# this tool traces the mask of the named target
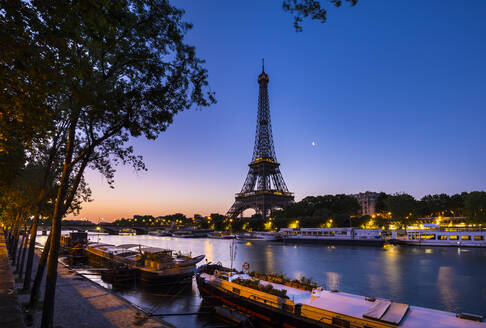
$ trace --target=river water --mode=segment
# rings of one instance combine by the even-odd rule
[[[415,247],[386,245],[382,247],[344,246],[331,246],[315,244],[295,244],[276,242],[246,242],[236,241],[237,251],[234,268],[241,269],[243,262],[248,262],[251,270],[262,272],[281,272],[292,278],[311,277],[320,285],[338,290],[361,295],[385,298],[400,302],[454,312],[466,312],[486,315],[486,249],[443,247]],[[230,240],[210,239],[206,238],[198,239],[146,236],[116,236],[89,234],[90,240],[117,245],[130,243],[167,248],[196,256],[204,254],[209,262],[220,262],[226,266],[230,266]],[[158,291],[135,288],[114,291],[131,302],[152,313],[185,313],[205,311],[194,282],[192,287],[181,290]],[[220,324],[216,319],[206,315],[164,316],[165,320],[179,327],[208,327]],[[100,281],[99,276],[89,276],[94,280]]]

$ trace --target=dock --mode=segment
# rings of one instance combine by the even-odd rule
[[[25,327],[23,319],[23,316],[16,291],[15,280],[10,266],[6,244],[5,237],[2,229],[0,229],[0,327],[21,328]]]
[[[110,291],[71,270],[59,262],[58,271],[54,317],[54,327],[59,328],[73,327],[74,322],[76,327],[83,328],[120,328],[124,327],[151,328],[175,328],[174,326],[158,318],[151,317],[141,309],[130,303],[125,299],[114,294]],[[0,233],[0,327],[19,328],[25,328],[27,323],[20,305],[28,302],[30,294],[19,293],[15,292],[22,287],[22,283],[15,284],[15,278],[10,267],[3,233]],[[40,327],[42,312],[41,302],[28,323],[27,327]],[[37,267],[39,253],[34,258],[34,274]],[[41,295],[45,288],[45,277],[41,289]]]

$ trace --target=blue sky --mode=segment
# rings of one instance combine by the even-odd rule
[[[195,25],[187,36],[188,43],[195,45],[198,56],[206,60],[211,89],[216,92],[218,103],[210,108],[187,111],[178,115],[169,129],[155,141],[133,140],[134,149],[145,158],[149,171],[137,174],[131,167],[120,167],[116,176],[115,190],[110,190],[98,173],[88,172],[88,180],[92,186],[94,202],[86,205],[80,217],[112,219],[140,214],[162,215],[176,212],[208,214],[212,212],[225,213],[243,184],[251,157],[255,131],[258,89],[257,77],[261,69],[261,58],[265,57],[265,69],[270,78],[269,91],[275,147],[285,181],[298,200],[308,195],[344,193],[355,193],[363,191],[407,192],[418,198],[431,193],[451,193],[486,189],[486,19],[486,1],[438,0],[360,0],[355,7],[332,8],[327,2],[322,2],[329,7],[327,24],[305,21],[303,33],[294,32],[292,15],[283,11],[279,0],[255,1],[199,1],[179,0],[172,3],[186,10],[185,20]]]

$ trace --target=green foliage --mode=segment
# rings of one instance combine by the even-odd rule
[[[294,27],[297,32],[301,32],[303,19],[309,17],[313,20],[316,20],[322,23],[325,23],[327,19],[327,13],[326,9],[322,8],[320,1],[312,0],[284,0],[282,6],[285,11],[290,13],[294,15]],[[348,2],[353,6],[357,4],[358,0],[329,0],[335,7],[340,7],[343,2]]]
[[[349,226],[349,221],[350,217],[355,215],[360,210],[360,205],[353,196],[341,194],[335,195],[313,196],[306,197],[300,201],[289,205],[282,210],[273,212],[276,219],[275,223],[276,227],[281,228],[288,227],[294,220],[298,218],[300,223],[299,227],[321,227],[327,224],[332,220],[332,226]]]
[[[377,213],[386,213],[389,211],[387,206],[386,203],[387,197],[391,196],[383,192],[380,192],[376,200],[375,207],[376,214]]]
[[[414,197],[408,194],[404,193],[398,193],[393,195],[389,195],[385,201],[386,206],[388,210],[392,213],[393,218],[402,219],[408,218],[414,215],[414,213],[417,213],[417,203]]]
[[[473,218],[486,218],[486,192],[482,191],[474,191],[469,193],[463,193],[464,205],[464,210],[467,215]]]
[[[291,279],[281,273],[276,273],[264,274],[253,271],[248,274],[257,279],[275,283],[282,284],[287,286],[310,291],[317,287],[317,283],[310,278],[303,276],[299,279]]]
[[[286,296],[287,291],[285,289],[279,290],[281,289],[276,289],[270,284],[261,284],[259,280],[253,279],[245,279],[241,278],[237,278],[231,281],[236,284],[254,289],[283,298],[288,298],[287,294]]]
[[[315,217],[324,218],[331,218],[337,215],[346,215],[348,216],[356,214],[360,208],[359,204],[353,196],[341,194],[335,195],[313,196],[306,197],[299,202],[296,202],[288,206],[282,211],[275,212],[275,216],[279,218]]]

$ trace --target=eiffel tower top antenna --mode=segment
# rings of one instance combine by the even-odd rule
[[[264,74],[264,58],[262,58],[262,71]]]

